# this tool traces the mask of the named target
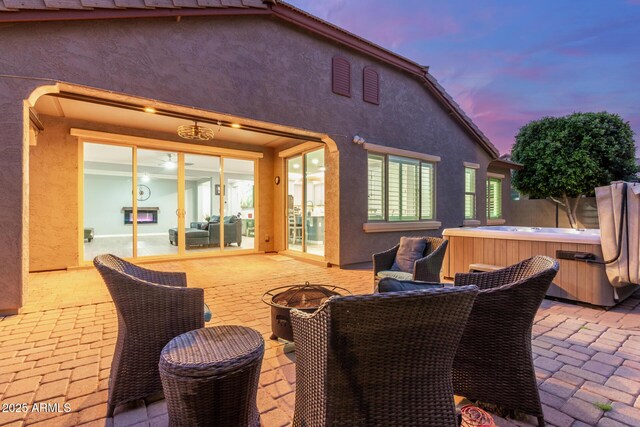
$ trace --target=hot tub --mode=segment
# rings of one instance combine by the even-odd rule
[[[603,306],[613,306],[627,297],[637,289],[634,285],[623,288],[615,288],[611,286],[606,275],[604,265],[597,263],[603,261],[600,243],[600,232],[596,229],[579,229],[497,226],[484,226],[472,228],[455,228],[445,229],[443,234],[449,243],[443,266],[443,275],[448,278],[453,278],[456,273],[469,271],[469,265],[477,263],[501,266],[507,266],[536,255],[545,255],[558,259],[561,268],[546,294],[549,296]],[[593,254],[592,262],[587,262],[586,258],[590,258],[589,254]]]

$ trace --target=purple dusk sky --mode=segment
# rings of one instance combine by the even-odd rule
[[[528,1],[420,0],[288,0],[291,4],[421,64],[430,66],[430,71],[503,154],[509,152],[519,128],[530,121],[546,116],[562,116],[573,112],[606,111],[619,114],[634,129],[636,144],[640,143],[640,0],[593,0],[571,1],[545,0]]]

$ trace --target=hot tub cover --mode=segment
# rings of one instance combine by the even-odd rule
[[[606,267],[606,273],[611,285],[618,288],[625,287],[631,284],[640,284],[640,183],[628,183],[619,181],[607,186],[599,187],[595,190],[598,209],[598,214],[601,238],[601,245]]]

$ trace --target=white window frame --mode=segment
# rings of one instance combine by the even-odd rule
[[[486,214],[487,218],[487,225],[500,225],[506,222],[503,217],[504,213],[503,206],[503,199],[502,195],[504,188],[504,175],[488,172],[486,181],[487,191],[486,197],[487,199],[487,210]],[[498,181],[500,185],[499,190],[500,194],[498,195],[500,207],[500,217],[492,217],[489,210],[491,205],[490,200],[490,193],[489,188],[491,180]]]
[[[464,220],[466,224],[466,222],[477,221],[478,217],[478,173],[477,168],[470,167],[465,165],[464,170]],[[473,173],[473,191],[467,191],[467,173],[469,172]],[[472,200],[471,206],[467,206],[467,197],[471,196]],[[471,216],[467,218],[467,207],[471,212]]]
[[[441,222],[435,220],[436,216],[436,187],[437,167],[436,162],[440,161],[440,157],[370,144],[365,144],[368,145],[367,155],[367,169],[368,163],[369,155],[371,155],[383,158],[383,219],[369,219],[369,207],[367,199],[367,221],[363,226],[364,232],[408,231],[411,230],[422,230],[439,229],[441,226]],[[389,220],[389,157],[397,157],[404,158],[418,163],[418,179],[417,220]],[[432,188],[431,195],[431,218],[423,218],[423,187],[422,183],[423,173],[423,165],[428,164],[431,169],[431,184]],[[367,170],[367,195],[369,191],[369,174],[368,169]]]

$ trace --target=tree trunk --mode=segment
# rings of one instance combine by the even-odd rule
[[[577,217],[577,209],[580,197],[575,198],[573,204],[565,193],[563,196],[564,201],[563,205],[565,208],[566,213],[569,221],[570,227],[574,229],[578,228]]]

